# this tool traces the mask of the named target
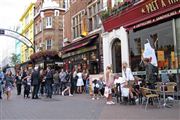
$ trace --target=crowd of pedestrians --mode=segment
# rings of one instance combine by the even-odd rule
[[[89,75],[87,71],[85,71],[74,69],[74,71],[69,71],[62,69],[58,70],[52,69],[48,66],[45,70],[36,66],[31,70],[25,69],[17,71],[16,71],[15,75],[12,75],[12,72],[9,70],[6,71],[6,73],[0,72],[0,99],[2,99],[2,95],[4,92],[7,96],[7,100],[8,99],[10,98],[12,89],[15,88],[17,89],[17,95],[23,95],[25,99],[26,98],[38,99],[42,96],[44,96],[48,98],[52,98],[53,95],[59,95],[66,96],[64,95],[73,96],[76,92],[76,94],[89,93],[89,81],[88,77]]]

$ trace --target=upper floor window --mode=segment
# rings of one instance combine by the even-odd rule
[[[52,40],[47,40],[46,45],[46,49],[49,50],[52,48]]]
[[[71,0],[71,2],[72,4],[76,2],[76,0]]]
[[[59,16],[59,10],[55,10],[54,12],[54,16]]]
[[[52,28],[52,17],[47,17],[46,20],[46,28]]]
[[[88,29],[89,27],[88,31],[90,32],[96,29],[100,28],[100,19],[98,14],[102,8],[102,2],[103,1],[99,0],[98,1],[94,3],[87,7],[89,8],[87,9],[88,15]]]
[[[83,12],[78,13],[80,14],[75,15],[72,19],[72,26],[73,34],[73,38],[76,38],[80,36],[81,34],[82,28],[81,30],[82,24],[82,18]]]
[[[25,34],[25,37],[28,38],[29,38],[29,32],[28,30]]]
[[[25,18],[25,23],[26,25],[29,24],[29,16],[28,14]]]
[[[36,23],[35,28],[35,34],[39,33],[38,32],[38,25]]]

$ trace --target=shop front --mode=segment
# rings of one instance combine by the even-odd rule
[[[62,57],[64,64],[64,68],[71,71],[75,69],[88,70],[90,74],[95,74],[99,73],[100,66],[99,61],[99,51],[97,42],[99,41],[99,35],[97,34],[91,36],[83,38],[83,39],[72,43],[64,47],[63,48],[63,52]]]
[[[103,19],[103,24],[105,31],[103,35],[103,51],[110,54],[104,54],[104,70],[107,65],[111,64],[115,67],[120,67],[114,64],[117,63],[112,61],[117,57],[113,54],[113,43],[115,39],[121,40],[121,50],[116,51],[116,53],[121,52],[121,60],[118,62],[122,62],[124,61],[128,62],[131,68],[135,75],[140,75],[144,77],[145,75],[144,68],[142,65],[142,57],[146,43],[150,43],[150,45],[155,51],[157,65],[159,69],[159,76],[167,70],[171,80],[176,82],[180,85],[179,81],[180,61],[180,4],[180,0],[145,0],[147,1],[142,1],[133,5],[127,9],[113,16],[110,16],[104,20]],[[113,68],[116,73],[118,68]],[[120,70],[117,72],[121,72]]]
[[[33,64],[33,66],[37,66],[43,69],[44,69],[48,68],[46,67],[49,66],[53,69],[59,69],[63,67],[63,65],[59,63],[62,63],[62,60],[61,55],[60,57],[57,51],[50,50],[46,50],[44,51],[40,51],[35,53],[30,56],[31,60]]]

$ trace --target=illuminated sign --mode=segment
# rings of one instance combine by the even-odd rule
[[[22,42],[26,45],[28,46],[26,47],[28,47],[31,48],[29,47],[33,48],[33,46],[31,45],[33,45],[31,41],[24,36],[23,36],[20,34],[14,31],[6,29],[0,29],[0,35],[11,37],[17,39]]]

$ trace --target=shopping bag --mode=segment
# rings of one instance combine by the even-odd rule
[[[107,98],[109,94],[109,88],[107,87],[105,87],[104,96]]]

